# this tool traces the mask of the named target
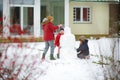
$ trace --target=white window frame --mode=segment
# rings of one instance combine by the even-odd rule
[[[9,8],[11,8],[11,7],[20,7],[20,15],[21,17],[20,17],[20,21],[21,23],[20,24],[21,25],[21,28],[23,30],[23,9],[24,7],[32,7],[33,8],[33,11],[34,11],[34,5],[25,5],[25,4],[24,5],[18,5],[18,4],[10,4],[10,7]],[[28,36],[30,37],[30,36],[33,36],[35,34],[33,33],[33,35],[22,35],[23,37],[27,37]],[[15,36],[15,37],[19,37],[20,35],[10,35],[14,37]],[[33,17],[36,17],[33,15]],[[33,26],[35,26],[33,25]],[[9,12],[10,13],[10,12]],[[33,13],[34,13],[34,12]]]
[[[78,6],[80,7],[76,6],[78,7],[73,7],[73,22],[76,23],[92,23],[91,18],[91,7],[89,6]],[[83,18],[83,8],[89,8],[89,21],[84,21]],[[74,8],[80,8],[81,9],[80,14],[81,21],[80,19],[80,21],[76,21],[74,17],[75,16],[77,15],[75,14],[76,12],[74,14]]]

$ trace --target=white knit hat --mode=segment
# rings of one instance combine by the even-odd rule
[[[45,18],[41,21],[44,22],[48,20],[49,19]]]

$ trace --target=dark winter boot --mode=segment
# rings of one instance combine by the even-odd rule
[[[46,59],[45,58],[45,54],[43,52],[42,56],[42,60]]]
[[[50,54],[50,60],[55,60],[55,57],[54,59],[53,54]]]
[[[60,55],[58,53],[57,56],[58,60],[60,57]]]

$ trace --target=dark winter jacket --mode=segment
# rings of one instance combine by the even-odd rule
[[[58,26],[54,26],[53,23],[49,22],[47,24],[43,25],[42,29],[43,27],[44,39],[45,41],[54,40],[54,33],[58,28]]]
[[[88,40],[86,40],[83,42],[84,43],[80,45],[78,49],[77,47],[77,52],[84,53],[82,54],[89,55],[89,49],[88,44]]]

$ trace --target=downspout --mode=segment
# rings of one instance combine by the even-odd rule
[[[42,17],[40,15],[41,11],[40,13],[41,9],[40,11],[41,7],[40,9],[41,2],[40,4],[41,0],[35,0],[34,11],[34,37],[39,38],[41,34],[40,33],[40,24],[41,26],[40,22],[40,18]]]
[[[65,7],[64,11],[65,10],[64,12],[65,14],[64,13],[65,17],[64,22],[65,24],[64,25],[65,27],[69,27],[69,0],[63,0],[65,1],[64,6],[65,4],[64,8]]]
[[[3,37],[8,38],[6,37],[10,36],[9,28],[10,24],[10,17],[9,13],[10,15],[9,6],[9,0],[3,0]]]

